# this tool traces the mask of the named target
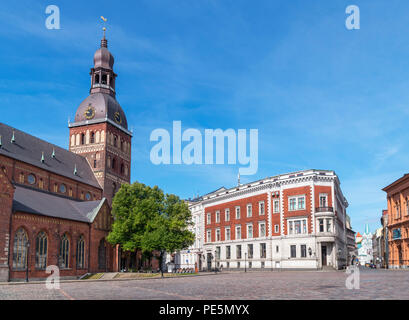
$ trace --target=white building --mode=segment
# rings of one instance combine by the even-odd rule
[[[210,270],[216,267],[226,269],[319,269],[323,267],[341,268],[345,266],[348,253],[346,238],[346,209],[348,204],[342,193],[339,180],[334,171],[322,170],[305,170],[271,177],[229,189],[222,188],[203,197],[190,207],[194,216],[199,218],[195,230],[198,241],[195,247],[181,253],[181,259],[195,259],[200,270]]]
[[[364,234],[360,237],[357,236],[358,258],[361,265],[365,265],[367,263],[372,263],[373,261],[373,247],[372,240],[373,236],[371,232],[369,231],[369,227],[367,223],[365,226],[365,230]]]

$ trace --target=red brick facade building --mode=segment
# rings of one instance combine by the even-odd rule
[[[203,206],[204,244],[202,256],[206,261],[202,264],[205,269],[220,267],[231,269],[242,269],[246,268],[257,269],[316,269],[324,267],[341,268],[347,264],[348,252],[346,238],[346,209],[348,204],[342,193],[339,180],[333,171],[321,170],[308,170],[299,172],[279,175],[232,188],[227,190],[223,188],[202,197],[199,204]],[[197,206],[198,202],[191,205]]]
[[[42,279],[48,276],[47,266],[54,265],[59,267],[61,276],[65,278],[76,278],[90,272],[118,271],[120,264],[119,249],[112,246],[105,241],[112,225],[111,204],[113,196],[122,184],[130,182],[131,151],[131,142],[132,134],[128,130],[126,116],[116,99],[115,83],[116,75],[113,70],[114,59],[107,47],[105,35],[101,42],[101,48],[97,50],[94,56],[94,66],[91,70],[91,84],[90,95],[80,104],[75,115],[75,121],[69,124],[69,151],[61,148],[4,124],[0,123],[0,281],[21,280],[28,274],[29,279]]]

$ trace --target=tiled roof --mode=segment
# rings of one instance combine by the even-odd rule
[[[77,221],[89,223],[93,221],[99,209],[106,200],[105,198],[101,200],[93,201],[76,201],[46,192],[16,185],[15,188],[15,192],[13,202],[13,212],[20,212],[36,214],[51,217]]]
[[[1,141],[0,154],[8,157],[28,163],[32,165],[68,178],[80,182],[99,188],[101,188],[86,158],[80,155],[76,154],[40,139],[6,125],[0,122],[0,131]],[[41,161],[43,153],[44,155],[44,162]],[[77,174],[73,174],[76,166]],[[54,150],[55,158],[51,157]],[[14,133],[14,142],[11,142]]]

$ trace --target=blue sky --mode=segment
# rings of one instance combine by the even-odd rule
[[[242,183],[282,173],[312,168],[335,170],[340,179],[342,189],[350,205],[348,209],[354,229],[363,232],[365,223],[369,223],[372,231],[378,227],[382,209],[386,208],[386,197],[382,188],[409,171],[409,131],[407,127],[409,116],[409,36],[409,1],[353,1],[191,0],[86,1],[18,1],[2,2],[0,14],[0,121],[64,147],[68,146],[68,118],[73,119],[77,106],[88,95],[93,54],[98,47],[102,32],[101,15],[108,17],[109,48],[116,58],[117,98],[127,115],[129,127],[133,129],[132,179],[151,185],[158,185],[166,191],[186,198],[211,191],[221,186],[231,187],[237,183],[238,165],[178,165],[156,166],[150,163],[149,154],[154,143],[149,141],[150,132],[157,128],[171,129],[172,121],[181,119],[183,128],[259,129],[259,169],[256,175],[242,177]],[[361,29],[350,31],[345,28],[345,8],[351,4],[359,5],[361,15]],[[61,11],[61,30],[45,29],[45,7],[50,4],[58,5]]]

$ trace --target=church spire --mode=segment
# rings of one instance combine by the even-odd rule
[[[108,41],[106,38],[106,29],[105,22],[108,20],[102,16],[101,17],[104,23],[103,29],[103,36],[100,47],[94,54],[94,66],[91,70],[91,86],[90,93],[103,93],[108,94],[115,97],[116,93],[115,88],[115,79],[117,75],[114,72],[113,68],[114,62],[114,58],[108,49]]]

